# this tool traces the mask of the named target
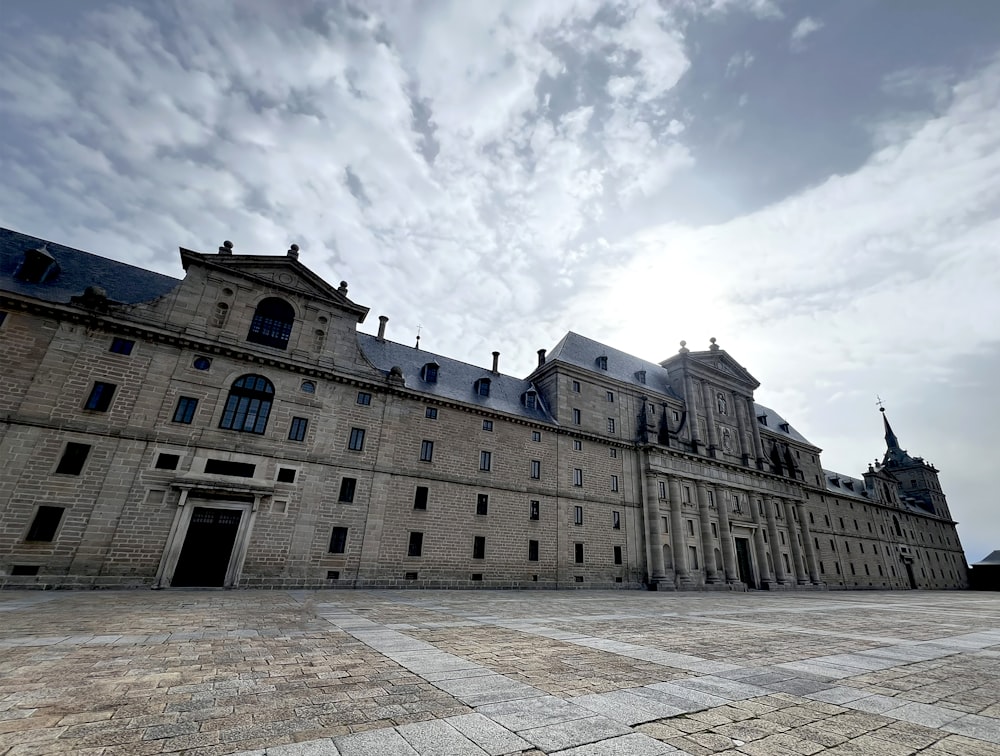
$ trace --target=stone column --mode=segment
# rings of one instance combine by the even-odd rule
[[[788,528],[793,566],[793,570],[797,584],[804,585],[810,582],[802,566],[802,547],[800,546],[798,529],[796,519],[796,511],[792,502],[787,502],[792,505],[785,507],[788,524]]]
[[[696,486],[700,519],[700,524],[704,569],[707,583],[717,583],[718,579],[715,564],[715,557],[711,529],[710,511],[708,499],[708,488],[705,483],[698,481]]]
[[[698,413],[699,401],[694,389],[694,384],[689,374],[685,374],[684,380],[686,400],[688,415],[689,430],[691,442],[696,446],[695,451],[697,451],[697,447],[703,445],[698,424]]]
[[[815,585],[821,584],[813,541],[807,518],[807,514],[804,506],[802,502],[795,502],[795,507],[799,517],[800,529],[804,543],[807,565],[810,581]]]
[[[757,462],[758,469],[760,469],[762,462],[765,458],[759,427],[752,397],[746,397],[746,403]]]
[[[738,430],[741,456],[749,461],[755,460],[755,455],[750,440],[747,435],[748,429],[745,420],[746,405],[745,398],[738,395],[734,395],[734,410],[736,417]]]
[[[769,542],[776,582],[782,584],[786,583],[786,577],[781,556],[779,536],[776,523],[774,505],[774,501],[768,496],[763,498],[767,522],[768,538]]]
[[[763,536],[763,527],[761,523],[759,510],[751,495],[749,499],[752,520],[756,526],[754,530],[753,536],[755,551],[758,563],[758,569],[762,582],[770,583],[774,582],[774,576],[772,570],[769,568],[766,557],[766,547]]]
[[[702,389],[705,405],[706,422],[708,431],[709,443],[709,455],[714,457],[719,446],[719,442],[715,414],[715,399],[713,395],[712,388],[708,381],[701,381]]]
[[[668,479],[671,531],[671,543],[672,547],[676,580],[678,585],[687,584],[691,582],[687,560],[687,552],[684,533],[682,511],[683,505],[679,480],[672,475]]]
[[[725,578],[727,583],[739,582],[739,575],[735,555],[735,549],[732,536],[728,511],[728,492],[723,489],[715,488],[714,492],[718,513],[720,529],[720,536],[723,555]]]
[[[648,470],[648,451],[643,453],[646,468],[644,472],[645,482],[644,512],[646,521],[646,534],[650,547],[648,552],[650,559],[649,569],[651,582],[658,583],[666,578],[664,567],[662,547],[662,540],[656,479],[654,474]]]

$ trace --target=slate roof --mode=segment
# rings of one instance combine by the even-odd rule
[[[971,565],[972,567],[983,566],[1000,566],[1000,550],[995,550],[983,559],[982,560]]]
[[[868,500],[869,496],[864,493],[867,489],[865,480],[846,475],[842,473],[827,469],[823,469],[824,480],[826,489],[832,494],[843,496],[851,496]],[[853,487],[853,490],[846,485],[845,481],[850,482]],[[839,485],[832,481],[839,480]]]
[[[647,387],[660,393],[677,399],[681,399],[668,384],[668,371],[658,364],[644,360],[570,331],[558,343],[546,356],[546,363],[556,361],[575,366],[593,372],[607,375],[612,378],[639,388]],[[607,371],[598,367],[597,359],[602,356],[607,357]],[[646,371],[646,381],[642,384],[636,374],[640,371]]]
[[[763,415],[767,415],[767,422],[766,426],[760,426],[777,435],[790,438],[818,449],[815,445],[810,442],[780,415],[774,410],[755,402],[755,414],[759,417]],[[788,428],[787,431],[782,428],[782,424],[786,424]]]
[[[486,410],[517,416],[539,422],[556,425],[555,421],[545,408],[540,395],[534,411],[525,407],[521,399],[522,393],[535,388],[530,381],[506,375],[494,373],[489,369],[472,365],[437,354],[387,340],[381,341],[369,334],[357,333],[359,346],[366,357],[378,368],[388,373],[394,366],[401,367],[407,389],[439,398],[479,406]],[[436,362],[439,366],[437,382],[425,382],[421,377],[421,370],[428,362]],[[475,382],[482,377],[490,380],[489,397],[480,396],[475,389]]]
[[[127,305],[150,301],[167,294],[180,284],[181,280],[7,229],[0,229],[0,290],[16,293],[53,303],[68,304],[74,296],[82,295],[86,287],[94,285],[102,287],[110,300]],[[58,273],[41,283],[27,283],[13,277],[27,249],[41,249],[43,245],[59,266]]]

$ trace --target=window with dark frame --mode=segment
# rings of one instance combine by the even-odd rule
[[[356,403],[359,405],[367,406],[371,404],[372,395],[367,392],[358,392]]]
[[[249,374],[242,376],[232,384],[220,422],[219,428],[261,435],[265,433],[274,395],[274,386],[268,379],[262,376]]]
[[[156,461],[154,465],[155,469],[172,470],[176,470],[178,466],[180,458],[179,454],[160,453],[157,457]]]
[[[619,492],[619,479],[617,475],[611,475],[611,492]]]
[[[113,353],[124,355],[130,355],[133,350],[136,341],[115,337],[112,341],[109,351]]]
[[[583,472],[581,468],[575,468],[573,475],[573,485],[577,487],[582,487],[583,483]]]
[[[280,467],[278,470],[276,478],[277,482],[294,483],[297,475],[297,470],[293,468]]]
[[[176,423],[191,424],[198,404],[198,399],[190,397],[180,396],[172,420]]]
[[[490,379],[480,379],[475,382],[474,387],[477,394],[483,397],[489,397],[490,393]]]
[[[529,520],[540,520],[540,500],[531,500],[529,507]]]
[[[418,486],[415,491],[413,507],[416,510],[426,510],[428,501],[429,489],[427,486]]]
[[[529,540],[528,545],[528,561],[539,561],[539,541],[535,540]]]
[[[263,300],[257,305],[246,340],[251,342],[286,350],[294,323],[294,310],[288,302],[276,297],[270,297]]]
[[[72,442],[68,442],[65,448],[55,471],[56,474],[79,475],[82,471],[84,465],[91,449],[91,445]]]
[[[64,512],[64,507],[39,506],[34,518],[25,537],[25,541],[38,542],[50,542],[54,539]]]
[[[584,563],[584,544],[580,543],[574,543],[574,555],[575,563],[580,564]]]
[[[355,498],[357,483],[357,479],[350,477],[342,477],[338,498],[338,502],[345,503],[353,503]]]
[[[583,506],[574,506],[574,524],[578,526],[583,525]]]
[[[608,418],[607,425],[607,432],[610,434],[616,434],[616,423],[614,418]]]
[[[345,552],[348,529],[344,527],[334,527],[331,534],[329,549],[329,553],[341,554]]]
[[[104,412],[108,410],[113,399],[116,388],[115,384],[103,382],[95,382],[85,404],[85,409],[93,411]]]
[[[485,559],[485,552],[486,538],[483,536],[474,536],[473,559]]]
[[[288,437],[289,440],[301,442],[304,441],[308,426],[308,419],[301,417],[293,417],[290,425]]]
[[[613,524],[612,526],[614,530],[621,530],[620,511],[613,511]]]
[[[541,464],[540,460],[531,460],[530,467],[530,472],[531,478],[536,480],[540,479],[540,468]]]
[[[409,557],[420,557],[422,554],[422,550],[423,532],[410,532],[409,537],[407,555]]]
[[[198,356],[193,360],[192,365],[196,370],[202,371],[206,371],[210,369],[211,365],[211,361],[209,358],[202,356]]]
[[[573,424],[577,425],[581,425],[581,413],[579,409],[574,408],[572,411],[572,420]]]
[[[350,433],[348,449],[354,451],[362,451],[364,447],[365,435],[365,430],[360,428],[352,428]]]
[[[438,409],[434,407],[427,407],[425,410],[425,418],[430,419],[438,419]]]
[[[433,458],[434,442],[430,440],[423,440],[421,443],[420,458],[419,456],[420,461],[427,462],[432,462]]]
[[[532,434],[532,441],[535,442],[540,442],[541,440],[541,433],[538,431],[533,431]]]
[[[477,494],[476,515],[488,515],[488,510],[489,494]]]
[[[622,546],[614,546],[613,549],[614,565],[622,565]]]
[[[490,451],[482,450],[480,458],[480,471],[491,471],[491,465],[492,455]]]
[[[484,431],[493,432],[493,420],[482,420],[482,428]]]
[[[424,365],[422,369],[422,377],[425,382],[432,383],[437,383],[439,366],[437,363],[432,362]]]

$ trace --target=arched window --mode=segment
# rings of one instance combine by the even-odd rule
[[[260,375],[245,375],[235,381],[230,391],[220,423],[220,428],[259,434],[264,434],[273,401],[274,387],[270,381]]]
[[[271,298],[263,299],[257,306],[247,338],[248,341],[282,349],[287,347],[294,321],[294,310],[287,302],[279,298]]]

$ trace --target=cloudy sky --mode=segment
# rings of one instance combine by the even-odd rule
[[[391,339],[410,343],[420,325],[426,348],[487,367],[498,348],[505,373],[528,374],[538,348],[550,348],[569,329],[657,362],[676,352],[680,338],[700,350],[712,336],[763,383],[757,398],[785,415],[824,451],[824,465],[856,476],[885,448],[875,397],[880,394],[903,446],[937,464],[971,562],[1000,546],[1000,505],[992,468],[1000,459],[1000,87],[1000,4],[991,0],[854,0],[848,3],[769,0],[513,0],[152,2],[5,0],[0,42],[0,225],[179,276],[178,245],[209,252],[229,238],[239,253],[278,254],[298,242],[304,263],[333,282],[347,279],[353,299],[372,308],[368,332],[387,314]]]

